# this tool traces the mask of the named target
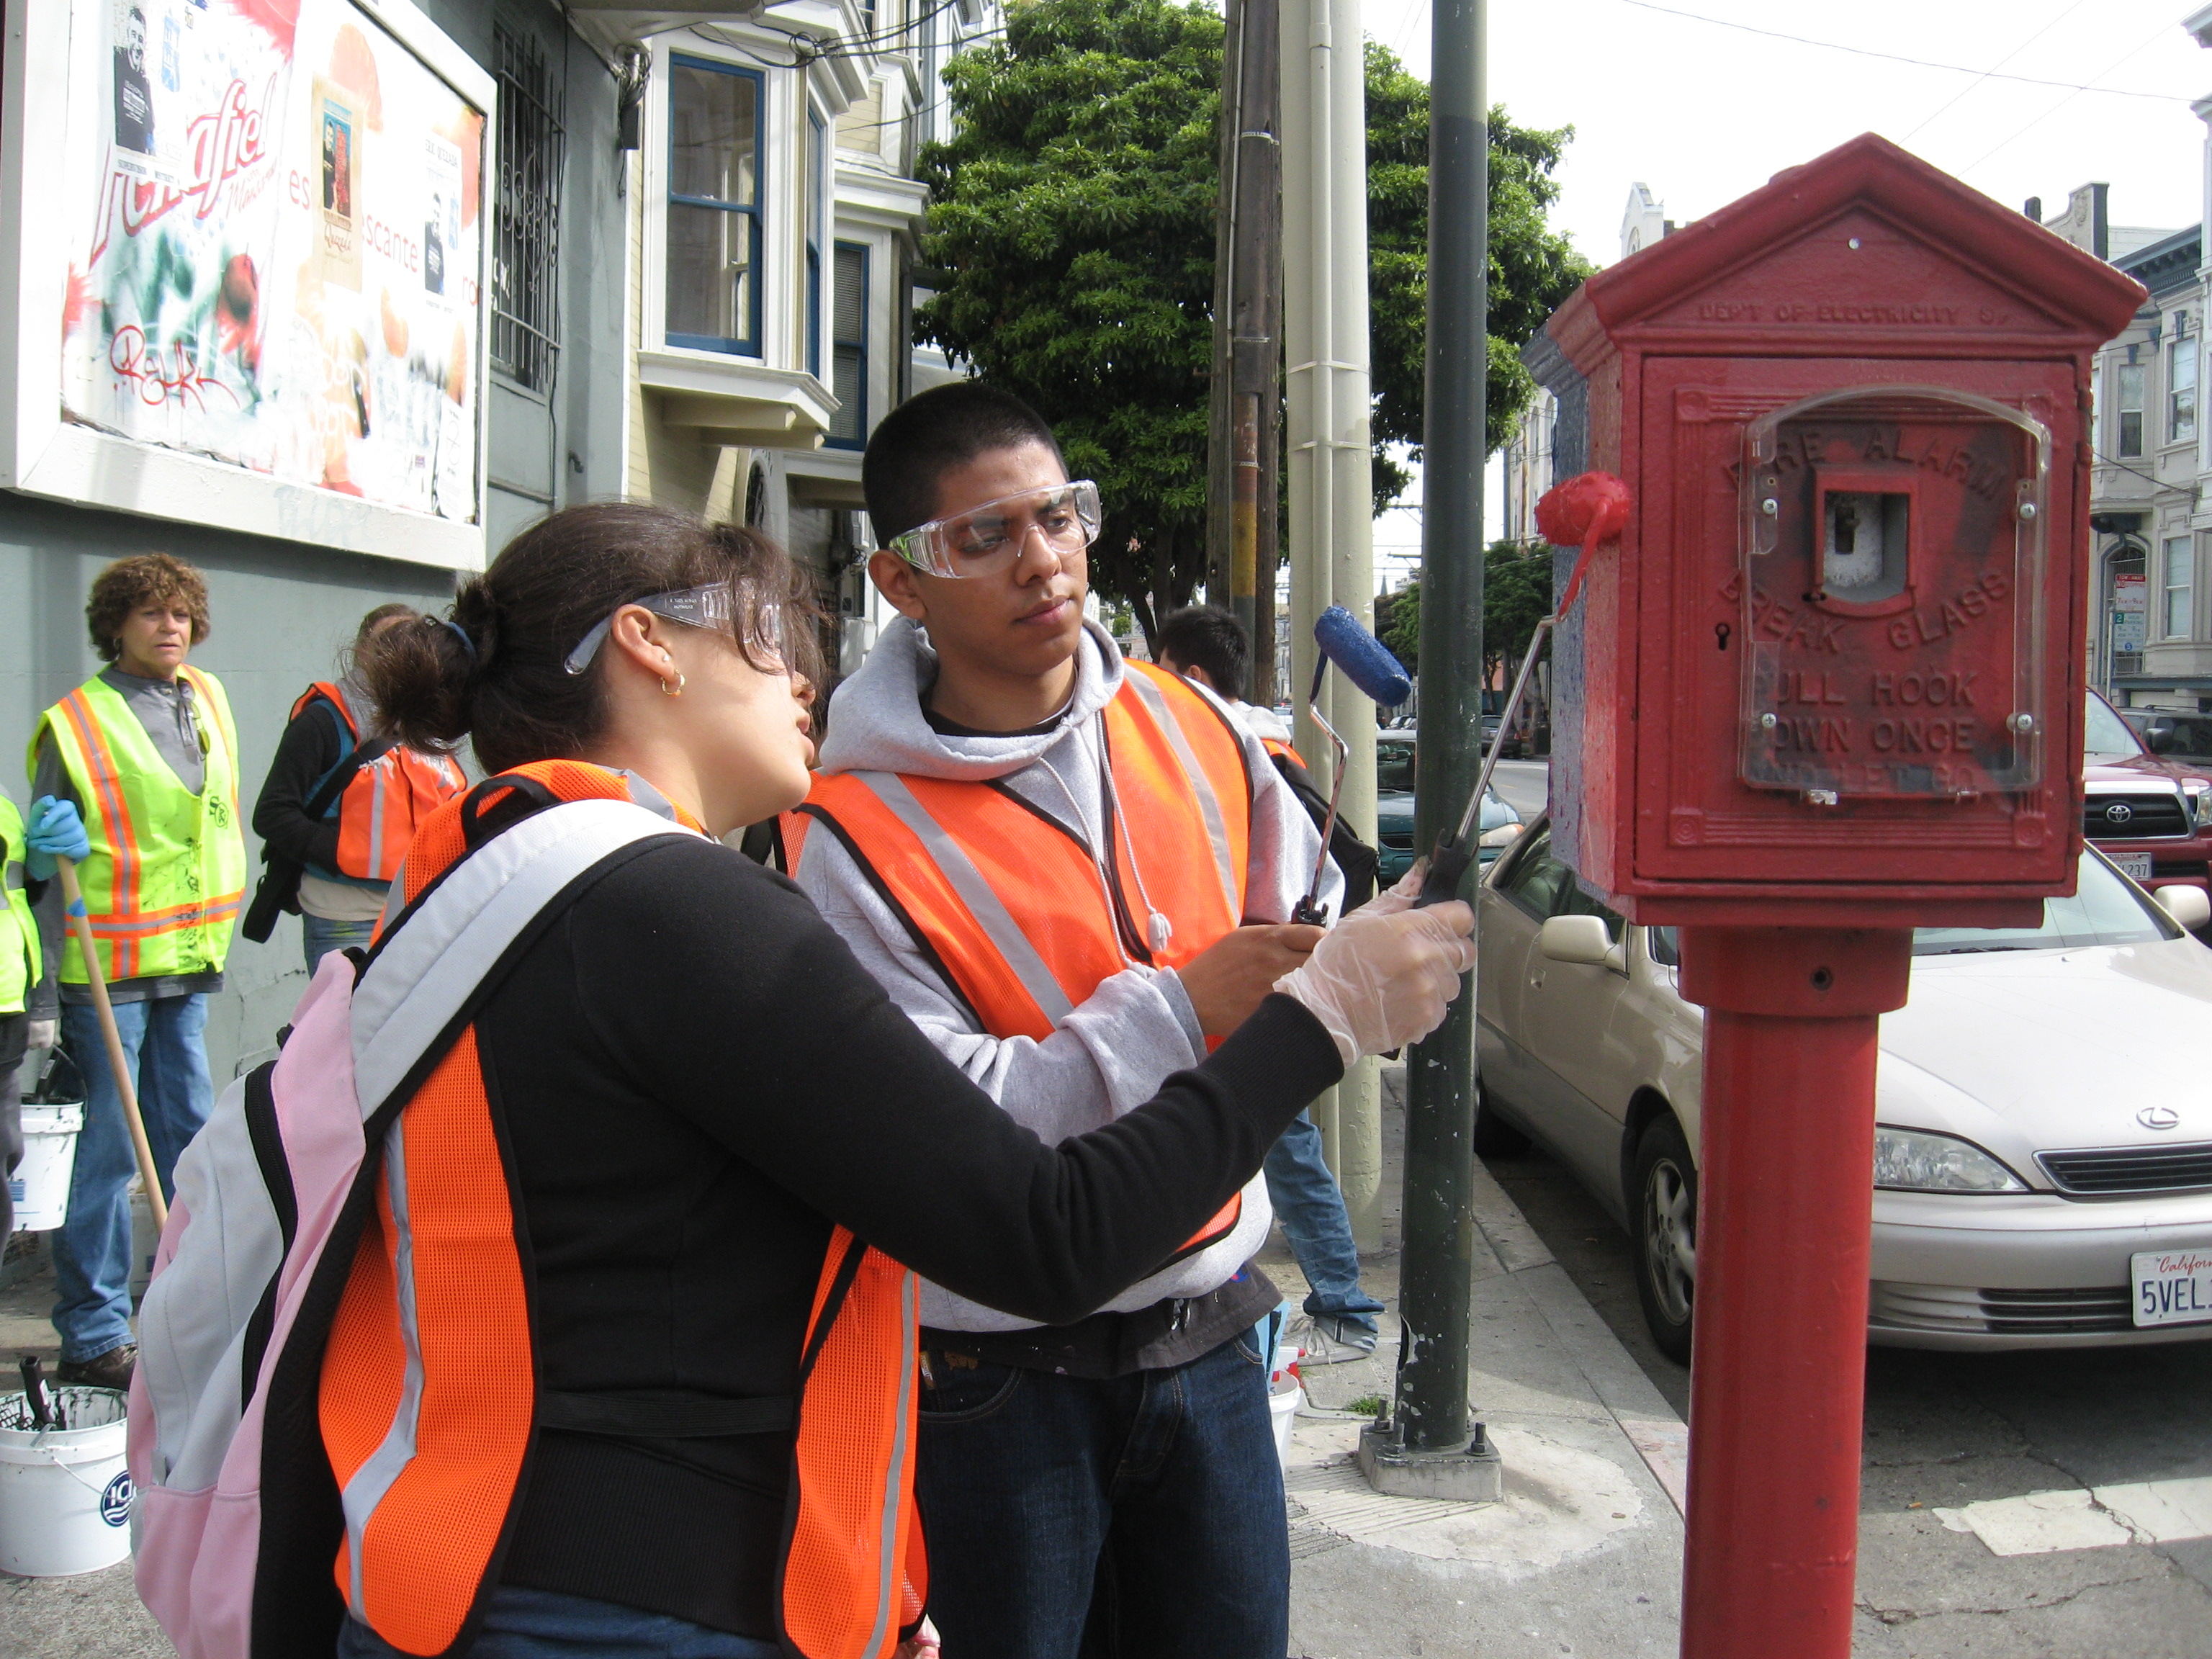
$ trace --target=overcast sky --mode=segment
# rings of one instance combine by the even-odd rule
[[[1576,129],[1559,175],[1564,191],[1553,220],[1597,264],[1619,258],[1619,225],[1632,183],[1645,182],[1678,223],[1699,217],[1861,131],[1875,131],[2012,208],[2037,195],[2054,217],[2075,185],[2107,181],[2113,223],[2179,228],[2199,220],[2205,127],[2188,102],[2212,92],[2212,58],[2180,28],[2189,0],[1858,0],[1849,7],[1794,9],[1754,0],[1667,0],[1668,12],[1622,0],[1490,0],[1489,94],[1523,125]],[[1364,28],[1426,77],[1431,22],[1429,0],[1365,0]],[[1414,515],[1392,512],[1376,524],[1378,564],[1419,540]],[[1833,49],[1844,46],[1963,69],[1917,67]],[[1829,44],[1805,45],[1679,15],[1685,13]],[[2066,83],[2033,86],[1998,76]]]

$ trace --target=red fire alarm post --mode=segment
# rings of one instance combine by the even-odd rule
[[[1906,1001],[1911,927],[2033,925],[2045,896],[2071,894],[2080,852],[2091,357],[2146,298],[2134,281],[1872,135],[1852,141],[1590,279],[1553,318],[1528,359],[1560,401],[1558,472],[1603,469],[1627,481],[1636,505],[1614,556],[1600,556],[1557,648],[1554,837],[1584,884],[1634,921],[1681,927],[1681,993],[1707,1008],[1683,1654],[1695,1659],[1848,1659],[1857,1520],[1878,1015]]]

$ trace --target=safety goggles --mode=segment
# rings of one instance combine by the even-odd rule
[[[633,605],[681,624],[730,633],[734,599],[728,582],[714,582],[690,589],[643,597],[625,602],[582,636],[563,663],[568,675],[580,675],[589,669],[621,610]],[[748,641],[781,664],[787,664],[781,609],[775,602],[763,600],[755,607],[762,637]]]
[[[957,515],[927,522],[890,539],[888,549],[927,574],[957,579],[985,576],[1003,571],[1015,562],[1032,530],[1042,535],[1049,548],[1064,558],[1081,558],[1101,529],[1099,487],[1088,479],[994,499]]]

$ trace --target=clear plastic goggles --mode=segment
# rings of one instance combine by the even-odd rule
[[[1081,558],[1102,526],[1098,485],[1087,479],[995,499],[955,516],[927,522],[890,539],[888,549],[927,574],[957,579],[985,576],[1004,571],[1016,561],[1033,529],[1062,558]]]
[[[690,589],[643,597],[625,602],[586,633],[565,659],[564,667],[569,675],[580,675],[589,669],[621,610],[633,605],[667,619],[690,626],[729,633],[734,608],[730,583],[714,582]],[[748,642],[787,665],[781,606],[763,599],[756,608],[762,637]]]

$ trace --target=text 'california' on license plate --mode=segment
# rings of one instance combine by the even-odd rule
[[[2134,1290],[2133,1323],[2139,1328],[2212,1321],[2212,1250],[2182,1250],[2136,1253],[2130,1257],[2130,1276]]]
[[[2123,874],[2139,883],[2148,882],[2151,878],[2153,872],[2151,854],[2125,855],[2116,857],[2113,860]]]

